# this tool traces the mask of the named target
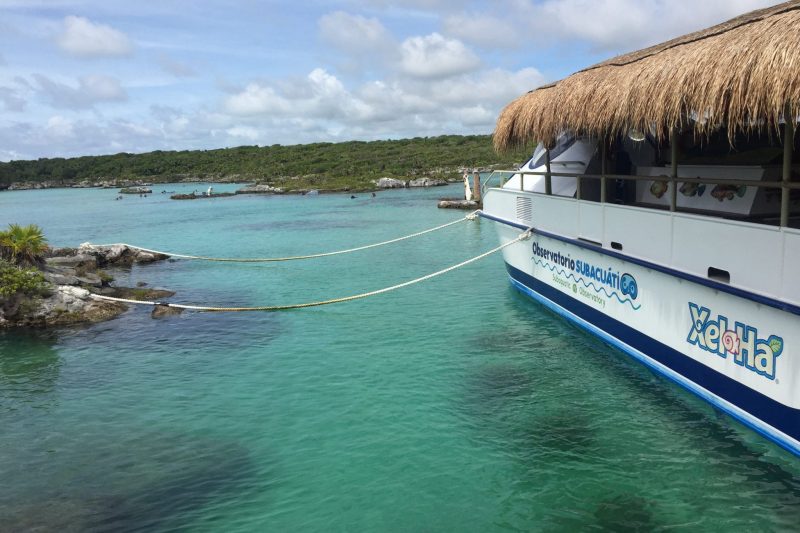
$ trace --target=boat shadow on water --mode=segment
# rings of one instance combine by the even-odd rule
[[[125,442],[84,442],[58,454],[58,466],[51,466],[55,461],[48,463],[48,468],[58,468],[62,472],[41,473],[34,482],[27,481],[25,490],[0,498],[0,531],[83,531],[171,529],[185,527],[200,515],[200,511],[211,506],[247,496],[258,485],[258,491],[269,489],[269,480],[275,476],[273,471],[258,471],[246,449],[236,443],[181,435],[152,435],[148,438],[130,439]]]
[[[746,493],[752,496],[747,507],[766,516],[775,525],[789,525],[800,509],[800,479],[773,460],[771,443],[753,445],[742,438],[750,433],[736,427],[737,423],[623,355],[575,326],[564,324],[559,318],[520,297],[509,302],[511,319],[488,334],[465,340],[468,346],[485,351],[487,360],[464,378],[462,408],[480,440],[501,448],[519,464],[520,483],[536,491],[555,471],[602,471],[622,468],[630,458],[629,475],[640,476],[647,470],[668,470],[675,464],[674,450],[669,441],[653,444],[665,431],[674,433],[682,443],[680,448],[694,450],[685,461],[700,461],[715,479],[710,486],[722,480],[747,479]],[[543,530],[579,529],[588,527],[621,531],[647,531],[674,524],[675,507],[644,496],[653,491],[630,492],[622,486],[597,493],[594,489],[575,489],[575,501],[547,517]],[[590,383],[580,386],[581,374],[590,375],[606,389],[616,391],[622,406],[629,397],[637,400],[627,408],[644,410],[660,427],[642,443],[617,448],[608,433],[603,416],[593,416],[600,409],[615,409],[614,405],[601,406],[608,393],[593,394]],[[699,513],[713,509],[716,500],[711,496],[684,503]],[[564,345],[575,345],[580,352],[571,357],[558,351]],[[726,491],[735,489],[726,481]]]

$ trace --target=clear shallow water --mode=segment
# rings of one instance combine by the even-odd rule
[[[693,530],[795,530],[800,512],[800,462],[631,360],[511,290],[499,255],[467,268],[397,292],[346,304],[278,314],[190,314],[153,321],[145,309],[133,309],[116,320],[86,328],[0,334],[0,530],[40,527],[45,530],[180,529],[203,531],[290,531]],[[459,186],[358,196],[244,197],[175,202],[160,194],[115,201],[113,189],[0,192],[0,222],[38,223],[55,245],[122,241],[179,252],[216,255],[289,255],[338,249],[395,237],[453,220],[463,213],[435,209],[435,198],[459,193]],[[244,305],[292,303],[357,293],[418,277],[496,246],[493,225],[481,220],[396,245],[314,261],[263,265],[228,265],[177,260],[114,273],[122,285],[141,281],[178,291],[174,302]],[[166,189],[190,192],[198,185],[170,185]]]

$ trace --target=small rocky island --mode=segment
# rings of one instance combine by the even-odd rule
[[[119,268],[128,268],[134,264],[144,264],[169,259],[167,255],[146,252],[124,245],[98,246],[85,243],[76,248],[48,248],[38,227],[11,225],[9,230],[0,234],[0,328],[25,327],[39,328],[101,322],[116,317],[128,309],[126,304],[92,298],[93,294],[136,300],[160,301],[175,294],[171,291],[148,288],[141,282],[137,288],[114,286],[111,272]],[[38,234],[40,241],[25,238],[25,234],[18,235],[16,241],[8,235],[13,231]],[[153,317],[163,316],[165,308],[171,313],[178,310],[164,306],[155,306]]]

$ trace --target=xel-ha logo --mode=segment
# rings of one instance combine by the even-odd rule
[[[710,309],[688,302],[692,322],[692,326],[687,339],[688,343],[724,358],[731,354],[735,363],[770,379],[775,379],[776,361],[783,349],[783,338],[772,334],[767,339],[759,338],[757,329],[739,322],[734,323],[733,329],[729,329],[729,321],[725,316],[719,315],[712,320]]]

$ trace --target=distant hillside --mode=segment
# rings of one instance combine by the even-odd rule
[[[365,142],[320,143],[289,146],[275,145],[267,147],[245,146],[224,149],[189,151],[157,151],[140,154],[123,153],[105,156],[89,156],[66,159],[58,158],[0,163],[0,187],[6,188],[13,183],[41,183],[50,186],[68,186],[80,183],[116,180],[142,180],[150,182],[164,182],[185,180],[210,181],[256,181],[290,189],[309,188],[327,189],[348,188],[370,188],[374,179],[385,177],[405,178],[422,176],[445,177],[457,176],[461,167],[508,167],[525,159],[528,151],[499,155],[493,149],[490,135],[455,136],[448,135],[439,137]]]

